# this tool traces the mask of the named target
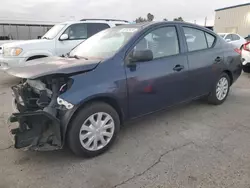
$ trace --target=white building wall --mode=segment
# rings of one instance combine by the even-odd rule
[[[249,5],[241,6],[233,8],[223,9],[225,10],[220,10],[216,11],[215,22],[214,28],[215,32],[220,33],[229,33],[227,32],[237,33],[244,37],[250,35],[250,3]]]

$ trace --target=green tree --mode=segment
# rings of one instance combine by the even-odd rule
[[[184,21],[182,17],[177,17],[179,18],[174,18],[173,21],[182,21],[183,22]]]
[[[151,22],[152,21],[154,20],[154,15],[150,13],[148,13],[147,16],[147,21]]]
[[[168,21],[168,19],[164,18],[163,21]]]
[[[147,16],[147,18],[144,18],[140,16],[141,17],[136,18],[135,22],[137,23],[144,22],[150,22],[154,20],[154,15],[150,13],[148,13]]]
[[[147,22],[147,19],[140,17],[135,20],[136,23]]]

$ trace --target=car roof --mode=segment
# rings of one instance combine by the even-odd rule
[[[109,22],[107,21],[118,22],[116,21],[120,22],[124,22],[128,23],[128,21],[127,20],[115,19],[99,19],[92,18],[88,19],[82,19],[79,21],[90,21],[88,20],[93,21],[106,21]]]
[[[239,35],[236,33],[217,33],[220,35],[225,35],[232,34]]]
[[[72,21],[68,21],[60,23],[61,24],[68,24],[83,23],[109,23],[124,24],[129,24],[129,22],[125,20],[120,20],[104,19],[81,19],[83,20]]]
[[[186,22],[174,21],[154,21],[150,22],[145,22],[129,24],[120,26],[117,27],[136,27],[142,29],[148,27],[160,25],[172,25],[170,24],[176,25],[181,24],[188,27],[189,26],[195,27],[198,28],[205,30],[210,33],[214,31],[212,31],[210,30],[205,27],[199,25]]]

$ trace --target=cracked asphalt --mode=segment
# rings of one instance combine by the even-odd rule
[[[92,159],[83,159],[75,157],[67,148],[60,151],[50,152],[33,152],[14,149],[10,138],[7,132],[6,120],[12,111],[10,86],[14,84],[19,80],[0,72],[0,188],[53,188],[57,187],[64,188],[140,188],[194,188],[198,187],[211,188],[246,188],[250,186],[250,86],[250,75],[243,74],[231,89],[228,99],[222,106],[215,106],[199,101],[173,108],[170,110],[151,115],[126,124],[121,130],[119,138],[114,145],[107,153]]]

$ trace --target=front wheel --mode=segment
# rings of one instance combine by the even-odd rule
[[[226,99],[228,95],[230,88],[230,80],[229,76],[225,73],[223,73],[215,84],[208,98],[208,102],[215,105],[219,105],[223,103]]]
[[[120,122],[119,117],[116,111],[109,105],[105,103],[99,102],[95,102],[97,103],[92,103],[88,105],[81,110],[80,110],[70,126],[67,136],[68,136],[68,144],[70,148],[76,155],[86,157],[94,157],[106,151],[111,145],[114,141],[120,128]]]

